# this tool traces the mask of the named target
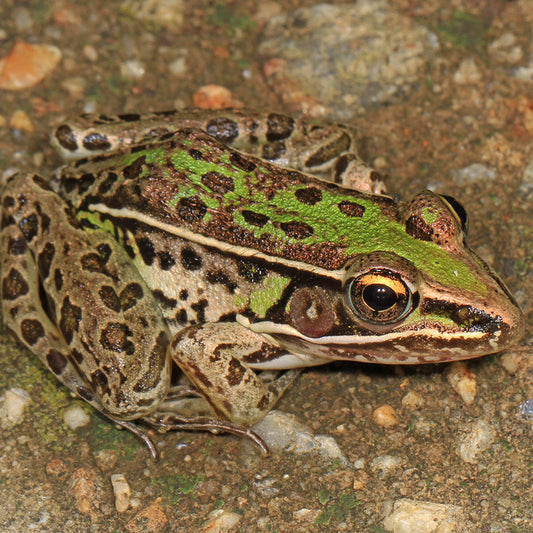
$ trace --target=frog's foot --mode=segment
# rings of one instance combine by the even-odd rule
[[[350,152],[346,152],[338,157],[332,170],[332,174],[329,179],[335,183],[340,184],[345,187],[373,194],[386,194],[386,187],[381,176],[377,171],[366,164],[355,154]]]
[[[196,431],[208,431],[215,434],[224,433],[228,433],[251,440],[261,449],[261,453],[265,457],[269,455],[269,451],[267,446],[263,440],[254,432],[249,428],[223,420],[212,418],[205,416],[183,417],[174,413],[159,413],[143,417],[142,421],[148,425],[156,429],[161,433],[177,430]],[[151,444],[153,445],[148,437],[140,432],[133,432],[144,440],[152,452]],[[152,453],[155,459],[157,457]]]

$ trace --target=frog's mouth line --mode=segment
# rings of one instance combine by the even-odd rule
[[[363,336],[359,337],[346,335],[315,338],[307,337],[289,325],[282,325],[267,321],[252,324],[245,316],[237,315],[236,320],[246,328],[265,337],[274,344],[293,353],[286,355],[284,359],[291,359],[290,366],[286,367],[283,356],[275,361],[251,362],[255,368],[293,368],[297,365],[293,358],[304,357],[305,364],[299,366],[312,366],[326,363],[333,360],[347,360],[391,364],[405,364],[436,363],[476,357],[500,351],[505,347],[506,341],[501,330],[490,332],[478,331],[452,332],[448,333],[429,329],[416,331],[417,339],[413,342],[412,332],[393,332],[382,335]]]
[[[406,338],[412,337],[412,332],[406,331],[398,331],[379,335],[359,336],[350,335],[326,336],[315,338],[306,336],[290,325],[284,324],[279,324],[269,321],[264,321],[255,323],[251,323],[249,319],[242,315],[237,315],[236,320],[239,324],[256,333],[263,335],[269,335],[275,338],[278,335],[301,339],[311,344],[320,345],[339,345],[343,346],[356,345],[376,345],[381,344],[385,341],[389,342],[399,341]],[[450,341],[456,341],[459,339],[463,339],[469,342],[475,340],[479,340],[487,337],[488,332],[480,330],[448,333],[429,329],[427,330],[418,330],[416,334],[429,338],[435,338],[444,344]],[[496,341],[501,334],[501,330],[491,332]],[[407,348],[399,344],[398,349],[407,351]]]

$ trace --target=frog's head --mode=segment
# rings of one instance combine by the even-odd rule
[[[466,214],[455,200],[424,190],[403,208],[398,220],[373,230],[382,232],[374,249],[352,256],[338,274],[338,281],[325,280],[296,284],[285,308],[284,324],[277,320],[256,323],[251,326],[254,330],[267,335],[292,352],[328,359],[343,359],[398,364],[451,361],[475,357],[503,350],[520,339],[524,326],[523,315],[514,299],[497,275],[465,245]]]

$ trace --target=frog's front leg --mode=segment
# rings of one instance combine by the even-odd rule
[[[208,323],[188,327],[178,333],[171,343],[171,356],[194,385],[207,400],[217,415],[239,426],[250,426],[262,419],[274,406],[286,389],[300,372],[295,369],[289,370],[271,382],[264,382],[249,365],[254,364],[268,366],[268,362],[283,355],[285,351],[268,343],[264,338],[237,323]]]

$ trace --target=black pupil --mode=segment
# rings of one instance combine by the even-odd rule
[[[365,302],[371,309],[377,312],[389,309],[396,304],[398,297],[394,290],[388,286],[383,284],[371,284],[364,288],[362,295]]]

